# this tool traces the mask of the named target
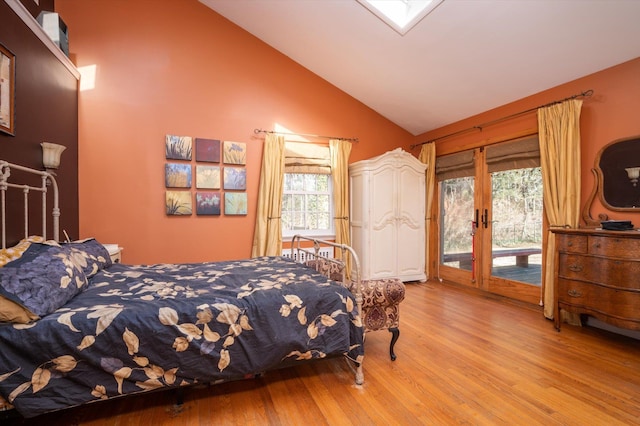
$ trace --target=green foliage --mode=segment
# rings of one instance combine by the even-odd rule
[[[519,247],[537,245],[542,242],[542,220],[543,214],[542,191],[542,176],[540,168],[527,168],[491,173],[492,195],[492,237],[494,246],[509,247]],[[443,228],[443,252],[471,252],[471,223],[475,219],[474,188],[474,179],[470,177],[445,180],[441,187],[441,213]]]

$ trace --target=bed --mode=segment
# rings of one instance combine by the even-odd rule
[[[5,246],[5,190],[13,188],[8,181],[11,168],[20,167],[0,160],[2,203],[2,251],[0,255],[0,384],[1,407],[13,408],[26,418],[62,409],[143,392],[223,382],[251,377],[270,370],[335,356],[345,357],[353,367],[356,384],[363,383],[362,365],[364,354],[357,256],[349,246],[315,240],[305,245],[303,237],[297,237],[297,261],[280,256],[205,263],[138,265],[113,264],[105,247],[94,239],[59,243],[58,224],[53,225],[53,238],[35,237],[25,228],[25,238],[10,247]],[[346,287],[347,279],[343,272],[342,283],[331,279],[308,265],[319,253],[319,248],[326,244],[336,247],[344,257],[351,256],[352,264],[351,291]],[[43,177],[43,185],[29,188],[34,191],[45,191],[55,186],[55,178],[46,172],[31,170]],[[60,215],[54,201],[54,223]]]

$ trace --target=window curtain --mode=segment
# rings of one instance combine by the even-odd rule
[[[352,146],[350,142],[343,140],[330,140],[329,148],[330,150],[330,159],[333,189],[334,218],[335,230],[335,243],[342,244],[350,245],[349,213],[348,170],[348,162]],[[351,271],[351,260],[349,256],[345,260],[346,271]],[[338,252],[335,257],[340,258],[342,253]]]
[[[548,221],[551,228],[556,227],[577,228],[579,224],[581,180],[580,141],[580,131],[579,124],[582,101],[575,99],[538,109],[538,122],[540,157],[543,182],[543,199]],[[544,314],[546,318],[553,319],[555,311],[554,284],[555,256],[555,234],[549,231],[548,235],[545,268],[544,285]],[[566,319],[574,324],[577,316],[566,315]]]
[[[275,256],[281,254],[282,246],[281,216],[284,175],[284,137],[268,133],[265,138],[258,196],[256,222],[251,257],[264,256]]]
[[[430,224],[432,203],[433,203],[434,190],[436,183],[435,171],[436,153],[435,142],[430,142],[432,143],[423,144],[418,158],[423,163],[427,165],[426,172],[426,206],[425,210],[426,214],[425,221],[425,263],[427,279],[429,279],[429,264],[430,260],[429,256],[430,236]]]

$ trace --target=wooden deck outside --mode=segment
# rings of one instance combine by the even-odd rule
[[[542,277],[542,268],[540,264],[529,264],[529,266],[525,267],[515,265],[501,266],[494,266],[492,269],[492,275],[512,280],[528,283],[533,285],[540,286]]]

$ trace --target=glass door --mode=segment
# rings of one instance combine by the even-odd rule
[[[441,201],[440,205],[441,231],[442,236],[440,240],[441,264],[447,267],[461,270],[463,275],[470,273],[469,280],[475,281],[476,269],[475,246],[477,227],[476,219],[474,215],[475,207],[474,193],[475,181],[473,177],[463,177],[444,180],[440,185]]]
[[[439,213],[439,250],[440,258],[438,274],[439,278],[454,282],[475,286],[480,286],[481,276],[478,267],[480,260],[478,226],[479,220],[478,199],[482,186],[478,184],[475,165],[476,159],[480,154],[478,150],[471,150],[439,158],[437,162]]]
[[[490,260],[486,262],[484,273],[488,278],[485,282],[488,291],[531,303],[539,303],[541,298],[543,217],[542,200],[542,177],[540,167],[533,167],[495,172],[490,174],[491,198],[490,208],[485,214],[489,219],[484,237],[486,241],[483,247],[491,253]]]
[[[438,274],[440,278],[531,303],[539,304],[541,295],[543,219],[542,190],[542,178],[537,149],[537,138],[528,138],[473,150],[472,166],[452,174],[446,172],[446,166],[438,168],[440,220],[440,261]]]

